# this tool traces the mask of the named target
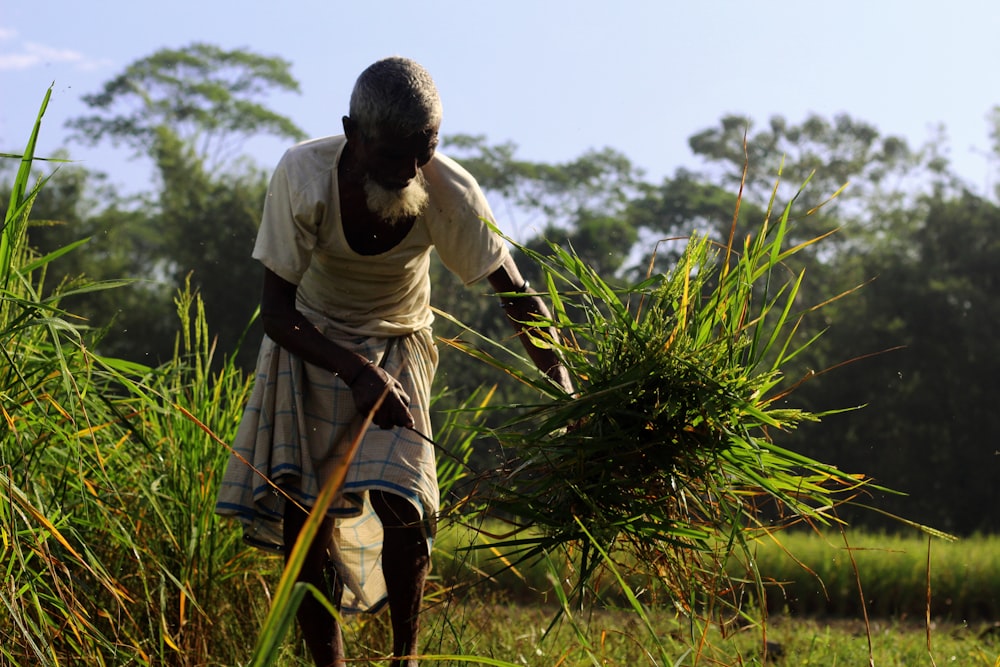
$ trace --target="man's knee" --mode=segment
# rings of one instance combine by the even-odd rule
[[[419,528],[421,521],[420,512],[409,500],[402,496],[394,493],[376,490],[370,493],[370,499],[372,506],[384,527],[406,527]]]

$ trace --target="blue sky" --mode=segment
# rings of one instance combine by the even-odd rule
[[[139,0],[36,0],[31,3],[0,0],[0,150],[21,150],[45,91],[54,81],[53,97],[43,125],[41,152],[64,145],[64,120],[85,113],[79,96],[94,92],[131,62],[164,47],[176,48],[198,41],[286,58],[303,89],[300,95],[276,96],[268,102],[313,136],[338,132],[354,79],[365,66],[385,55],[402,54],[422,61],[437,81],[445,105],[444,133],[484,134],[492,142],[513,141],[523,158],[556,162],[572,159],[590,148],[615,147],[657,182],[680,166],[698,167],[686,139],[729,113],[743,113],[762,123],[775,113],[797,123],[812,111],[828,117],[843,111],[918,145],[930,138],[936,125],[945,125],[952,163],[977,191],[996,181],[983,152],[989,145],[986,115],[1000,100],[1000,6],[993,0],[883,0],[824,2],[703,0],[699,2],[559,0],[376,2],[217,0],[150,2]],[[148,185],[147,165],[130,161],[124,149],[71,147],[71,154],[129,189]],[[247,152],[269,169],[286,146],[274,139],[249,142]]]

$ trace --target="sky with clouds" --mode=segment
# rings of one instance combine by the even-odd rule
[[[66,144],[65,121],[87,112],[80,96],[95,92],[130,63],[163,48],[206,42],[225,48],[243,48],[286,59],[303,87],[299,95],[276,95],[266,101],[313,136],[336,133],[355,77],[367,65],[384,55],[403,54],[423,62],[437,81],[445,106],[444,133],[483,134],[492,142],[515,142],[522,158],[557,162],[575,158],[590,148],[618,149],[656,181],[683,167],[698,167],[686,140],[730,113],[747,114],[758,124],[777,114],[797,123],[813,112],[829,117],[844,112],[920,146],[943,125],[953,166],[979,191],[997,180],[985,155],[989,145],[987,115],[1000,101],[1000,6],[993,0],[890,0],[811,3],[784,0],[676,2],[670,1],[516,0],[500,3],[435,0],[413,2],[346,3],[293,0],[278,3],[255,0],[174,0],[169,3],[57,0],[22,3],[0,0],[0,151],[22,149],[47,87],[54,86],[39,148],[43,154]],[[123,148],[68,146],[72,156],[129,188],[148,187],[148,165],[132,160]],[[246,151],[264,167],[274,165],[285,145],[264,138],[247,143]]]

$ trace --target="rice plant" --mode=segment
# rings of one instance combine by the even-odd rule
[[[46,265],[72,247],[39,258],[24,247],[24,234],[33,200],[45,181],[30,184],[32,160],[42,118],[49,99],[48,92],[23,155],[12,156],[20,161],[0,236],[0,377],[0,523],[5,574],[0,592],[0,657],[14,664],[57,664],[66,654],[99,655],[116,641],[102,631],[100,613],[116,613],[128,597],[88,544],[79,539],[72,517],[81,509],[69,500],[71,485],[92,483],[75,466],[74,448],[80,441],[86,447],[106,415],[101,402],[89,389],[93,371],[86,354],[89,332],[61,308],[60,300],[74,289],[91,289],[99,286],[87,285],[43,290]],[[113,602],[103,610],[87,606],[84,599],[96,591]],[[89,486],[89,492],[97,496],[99,487]],[[60,462],[50,470],[49,461]]]
[[[283,642],[301,590],[286,598],[280,560],[244,547],[238,527],[222,524],[213,512],[217,485],[250,388],[250,379],[234,366],[231,354],[219,366],[201,300],[187,288],[176,295],[179,329],[173,359],[155,369],[97,355],[101,330],[63,308],[63,300],[81,291],[126,287],[129,280],[45,285],[45,268],[66,253],[79,250],[85,239],[40,258],[24,244],[33,200],[47,179],[31,184],[34,148],[48,100],[47,93],[24,155],[3,156],[21,161],[0,238],[0,340],[4,363],[0,363],[0,524],[4,574],[0,595],[0,664],[238,664],[251,658],[254,636],[269,645],[258,659],[296,663],[294,643]],[[474,435],[456,426],[460,420],[474,421],[493,391],[472,392],[437,430],[443,496],[453,496],[466,474]],[[280,629],[264,621],[269,611]]]
[[[208,374],[213,352],[198,298],[186,291],[177,296],[181,328],[173,361],[156,370],[95,354],[101,330],[65,309],[64,300],[77,292],[123,286],[127,281],[45,284],[46,267],[67,252],[77,251],[83,240],[40,258],[24,243],[32,202],[46,180],[30,185],[35,142],[48,99],[47,94],[24,155],[10,156],[21,161],[0,238],[0,350],[0,534],[5,575],[0,593],[0,664],[233,664],[248,650],[245,642],[218,641],[219,632],[241,636],[263,618],[267,563],[241,549],[238,531],[219,530],[214,514],[215,472],[221,470],[228,451],[217,442],[233,434],[248,381],[228,363],[217,377]]]
[[[674,269],[631,285],[614,286],[581,260],[573,250],[550,243],[547,255],[517,246],[542,268],[552,317],[529,322],[543,332],[552,326],[561,331],[560,341],[536,335],[535,344],[554,348],[573,377],[577,391],[571,396],[535,373],[522,355],[467,328],[465,336],[450,343],[535,389],[542,398],[492,433],[510,457],[506,465],[485,475],[493,486],[483,510],[510,523],[511,535],[492,546],[516,547],[522,559],[546,558],[563,551],[576,567],[575,595],[596,594],[601,571],[613,563],[651,578],[647,604],[659,587],[660,599],[687,614],[722,607],[743,615],[741,583],[760,586],[745,540],[757,531],[775,532],[792,523],[838,525],[836,507],[875,487],[863,474],[852,474],[782,447],[774,436],[825,415],[796,408],[788,401],[800,378],[785,378],[783,370],[812,340],[797,337],[804,317],[842,295],[832,295],[821,303],[802,303],[803,271],[792,272],[787,265],[794,254],[823,240],[827,234],[787,247],[794,197],[774,221],[770,212],[755,230],[737,230],[735,217],[729,241],[722,245],[693,234]],[[733,554],[743,554],[747,575],[742,583],[725,575],[724,565]]]

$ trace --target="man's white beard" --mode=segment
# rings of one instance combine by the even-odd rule
[[[417,216],[423,212],[427,205],[429,197],[426,187],[426,181],[422,173],[418,170],[415,177],[402,190],[391,190],[380,185],[370,178],[365,179],[364,188],[366,195],[367,208],[390,224],[394,224],[402,220]]]

